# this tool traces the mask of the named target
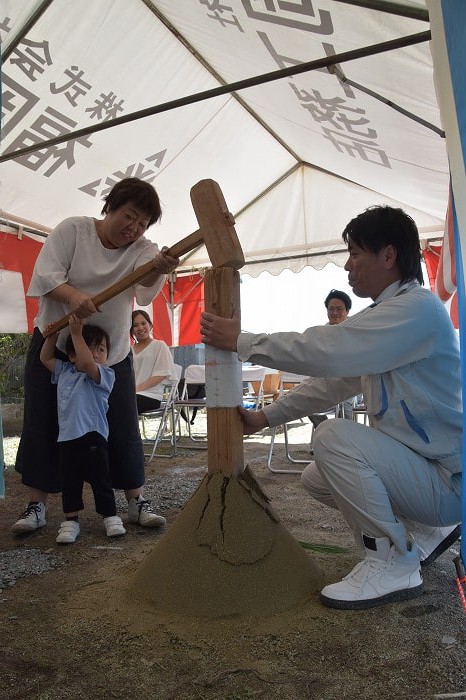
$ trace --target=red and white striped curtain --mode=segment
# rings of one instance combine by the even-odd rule
[[[35,262],[43,242],[31,235],[4,227],[0,229],[0,333],[32,333],[39,300],[26,297]],[[153,319],[154,329],[154,337],[164,340],[169,346],[192,345],[200,343],[200,316],[204,308],[204,285],[203,278],[198,272],[183,276],[173,276],[165,284],[162,291],[147,309]],[[128,318],[128,330],[130,322]]]
[[[165,283],[161,292],[154,300],[149,311],[153,321],[153,334],[155,338],[166,341],[167,345],[174,347],[201,344],[200,329],[200,320],[201,314],[204,309],[204,283],[203,276],[197,272],[190,275],[182,276],[171,276]]]
[[[28,288],[36,259],[42,245],[40,241],[21,231],[5,228],[0,228],[0,333],[32,333],[34,321],[38,308],[38,300],[25,297]]]

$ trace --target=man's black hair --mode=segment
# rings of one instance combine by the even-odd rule
[[[401,284],[416,278],[420,284],[424,284],[421,266],[421,252],[418,228],[412,217],[401,209],[388,206],[374,206],[367,209],[349,222],[343,231],[342,238],[346,245],[353,243],[363,249],[377,254],[384,246],[393,245],[397,252],[397,265],[401,274]]]
[[[344,303],[347,312],[349,312],[351,308],[352,304],[351,298],[344,292],[336,289],[332,289],[327,296],[324,302],[326,308],[328,309],[329,304],[332,299],[338,299]]]
[[[104,340],[106,341],[107,351],[108,355],[110,351],[110,340],[107,332],[99,326],[90,325],[84,324],[82,330],[82,335],[85,342],[88,347],[99,345]],[[71,334],[67,337],[65,349],[68,356],[72,353],[76,354]]]

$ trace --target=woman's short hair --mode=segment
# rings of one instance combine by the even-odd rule
[[[327,296],[324,302],[326,308],[328,308],[329,304],[332,299],[337,299],[341,300],[344,304],[347,312],[349,312],[351,308],[352,304],[351,298],[344,292],[336,289],[332,289]]]
[[[418,230],[413,218],[401,209],[388,206],[374,206],[367,209],[349,222],[345,228],[342,235],[344,242],[348,245],[352,242],[363,249],[377,254],[384,246],[393,245],[397,252],[397,265],[401,275],[401,284],[416,278],[420,284],[424,283],[421,265],[421,250]]]
[[[123,179],[114,185],[110,192],[104,198],[105,204],[101,213],[104,214],[117,209],[131,201],[139,209],[149,217],[149,227],[160,219],[162,211],[158,195],[154,187],[147,182],[135,177]]]

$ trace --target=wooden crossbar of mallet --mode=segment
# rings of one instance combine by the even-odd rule
[[[244,264],[244,255],[234,227],[234,219],[228,209],[218,183],[210,179],[204,179],[195,184],[192,188],[190,193],[193,206],[199,225],[199,229],[181,240],[169,248],[168,254],[173,257],[178,258],[204,244],[213,267],[227,267],[239,270]],[[154,271],[156,264],[155,260],[141,265],[129,274],[93,297],[92,301],[97,308],[130,287],[138,283]],[[47,337],[61,330],[67,326],[71,314],[67,314],[49,327],[46,334]]]

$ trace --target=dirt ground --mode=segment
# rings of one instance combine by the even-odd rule
[[[6,497],[0,504],[0,557],[31,555],[32,559],[51,562],[41,574],[32,566],[10,581],[4,579],[0,599],[0,699],[5,700],[41,700],[135,698],[162,700],[232,700],[261,697],[266,699],[377,700],[448,698],[466,697],[466,619],[455,583],[454,556],[458,553],[459,543],[424,571],[425,591],[419,599],[360,612],[333,611],[320,605],[316,592],[291,609],[265,616],[239,615],[213,619],[162,612],[133,595],[132,583],[138,568],[174,524],[207,470],[207,452],[181,449],[176,459],[154,459],[147,469],[147,492],[157,510],[167,516],[167,528],[157,532],[129,525],[126,537],[108,540],[96,515],[88,492],[81,522],[81,536],[74,545],[60,546],[54,543],[61,517],[60,498],[50,498],[46,527],[23,539],[12,536],[10,528],[25,502],[19,478],[10,465],[5,475]],[[297,540],[312,546],[304,551],[320,566],[324,583],[335,582],[352,568],[358,559],[349,530],[339,514],[308,499],[295,474],[273,474],[267,469],[268,432],[245,440],[245,459],[285,527]],[[309,440],[310,426],[298,424],[291,432],[296,447]],[[276,446],[272,467],[292,468],[283,456],[283,445]],[[188,564],[181,577],[188,590],[194,578]],[[267,579],[260,583],[265,598],[271,593]],[[118,506],[124,512],[124,501],[118,493]]]

